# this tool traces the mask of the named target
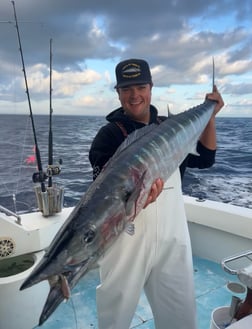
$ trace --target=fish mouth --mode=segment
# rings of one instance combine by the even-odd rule
[[[39,320],[39,325],[42,325],[54,311],[62,301],[70,298],[70,292],[77,283],[82,276],[87,272],[89,265],[90,265],[88,261],[84,261],[81,265],[77,267],[72,271],[66,272],[62,274],[58,275],[59,280],[54,283],[50,282],[50,290]]]
[[[70,298],[70,288],[68,284],[68,279],[71,279],[72,273],[70,272],[68,273],[63,274],[59,275],[56,275],[55,278],[49,281],[50,283],[50,290],[45,303],[39,319],[39,326],[42,325],[55,310],[63,300],[66,300]],[[66,277],[70,275],[70,278]],[[54,283],[53,281],[55,279]]]

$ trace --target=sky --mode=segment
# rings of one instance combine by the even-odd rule
[[[152,92],[152,102],[158,109],[161,115],[167,114],[167,106],[175,114],[188,109],[203,102],[206,94],[212,90],[212,57],[215,63],[215,82],[225,101],[225,106],[219,115],[229,117],[252,117],[252,0],[189,0],[126,0],[15,0],[15,4],[31,107],[33,114],[48,114],[50,109],[50,38],[52,42],[51,55],[52,72],[52,88],[51,97],[53,113],[57,115],[100,115],[105,116],[120,105],[115,88],[115,66],[119,61],[130,58],[142,58],[148,61],[151,68],[154,85]],[[29,109],[12,2],[8,0],[0,0],[0,113],[29,114]]]

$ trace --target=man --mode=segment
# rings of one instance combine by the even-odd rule
[[[134,221],[135,227],[135,233],[132,237],[123,231],[115,243],[100,260],[100,273],[101,283],[97,288],[97,305],[99,329],[128,329],[135,311],[143,288],[152,309],[156,329],[196,329],[192,258],[190,242],[181,189],[181,178],[185,170],[186,166],[204,168],[211,166],[214,162],[216,146],[215,115],[224,105],[223,101],[215,86],[214,91],[206,97],[216,101],[214,113],[200,138],[197,147],[199,156],[188,155],[183,163],[165,183],[159,179],[153,182],[145,207]],[[122,106],[106,116],[109,123],[100,129],[91,146],[89,157],[93,168],[93,175],[94,179],[98,176],[102,168],[123,141],[131,132],[152,123],[159,123],[166,118],[158,116],[157,110],[151,103],[151,94],[153,83],[148,63],[140,59],[130,59],[119,63],[116,68],[116,89]]]

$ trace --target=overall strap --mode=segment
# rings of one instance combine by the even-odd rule
[[[125,138],[128,136],[128,133],[124,126],[121,122],[115,122],[115,123],[120,129],[122,133]]]

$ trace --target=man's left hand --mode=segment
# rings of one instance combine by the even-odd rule
[[[144,209],[151,203],[156,201],[157,198],[162,191],[163,189],[164,183],[162,179],[159,178],[155,180],[151,187],[151,189],[150,191],[144,207]]]

